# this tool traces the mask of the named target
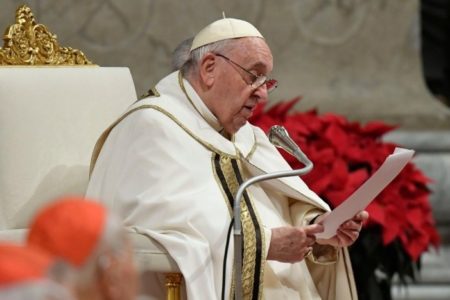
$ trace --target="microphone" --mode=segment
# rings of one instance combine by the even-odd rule
[[[270,129],[268,136],[270,142],[277,147],[281,148],[293,156],[298,160],[306,166],[300,170],[304,170],[300,175],[306,174],[312,170],[313,164],[300,148],[290,137],[288,133],[284,127],[279,125],[273,125]]]
[[[289,136],[284,127],[277,125],[271,127],[268,136],[270,142],[277,147],[283,148],[286,151],[298,159],[302,163],[305,165],[303,168],[292,170],[273,172],[252,177],[245,181],[240,185],[236,194],[233,208],[234,220],[234,257],[235,279],[235,300],[238,300],[242,299],[242,233],[240,213],[241,214],[240,204],[242,196],[246,188],[255,183],[267,180],[284,177],[303,175],[312,170],[313,164]]]

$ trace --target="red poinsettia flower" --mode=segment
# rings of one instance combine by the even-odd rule
[[[344,117],[334,114],[328,114],[320,115],[314,110],[289,114],[293,107],[301,98],[298,97],[289,101],[279,103],[265,111],[265,104],[260,105],[249,122],[261,127],[266,133],[272,125],[280,125],[284,126],[292,138],[301,148],[314,164],[313,170],[302,178],[310,188],[325,200],[334,208],[347,198],[379,168],[387,156],[391,154],[397,145],[392,143],[382,142],[382,135],[396,128],[378,121],[368,123],[363,126],[357,122],[351,122]],[[439,238],[429,203],[430,190],[426,187],[430,180],[410,162],[402,171],[374,200],[367,208],[370,218],[365,228],[376,226],[381,227],[382,241],[386,245],[398,238],[412,260],[416,261],[425,250],[431,245],[438,246]],[[293,168],[301,167],[300,163],[293,157],[281,150],[283,156]]]

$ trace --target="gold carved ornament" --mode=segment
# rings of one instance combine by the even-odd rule
[[[57,36],[49,31],[46,26],[36,23],[34,16],[29,7],[25,5],[21,5],[16,12],[16,23],[8,27],[3,37],[4,43],[4,47],[0,49],[0,65],[94,65],[91,61],[87,59],[82,51],[68,47],[61,47],[58,43]]]

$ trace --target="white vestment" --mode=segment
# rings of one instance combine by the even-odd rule
[[[132,105],[126,114],[103,135],[93,161],[95,164],[88,187],[87,196],[102,200],[114,211],[124,218],[125,225],[154,238],[164,246],[177,263],[185,278],[187,299],[221,299],[223,262],[228,230],[232,216],[232,201],[240,182],[257,173],[289,170],[289,166],[260,129],[247,123],[229,140],[219,133],[220,126],[187,80],[183,79],[177,71],[159,81],[155,89],[155,95],[139,101]],[[292,264],[266,260],[270,239],[271,228],[293,225],[305,225],[315,216],[329,209],[328,205],[313,192],[297,177],[289,177],[250,186],[242,202],[242,219],[244,240],[243,279],[245,299],[337,299],[348,300],[357,298],[349,257],[346,249],[332,249],[322,257],[307,256],[303,261]],[[231,236],[226,266],[225,299],[232,299],[233,241]]]

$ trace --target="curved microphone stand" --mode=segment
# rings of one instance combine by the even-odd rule
[[[268,137],[272,144],[283,149],[295,157],[306,166],[300,169],[276,172],[255,176],[245,181],[240,185],[235,197],[234,206],[234,266],[236,271],[235,274],[235,300],[242,300],[242,240],[241,220],[240,216],[241,212],[240,204],[242,196],[247,187],[255,183],[267,180],[284,177],[303,175],[311,171],[313,167],[313,164],[294,141],[289,136],[284,127],[277,125],[271,127]]]

